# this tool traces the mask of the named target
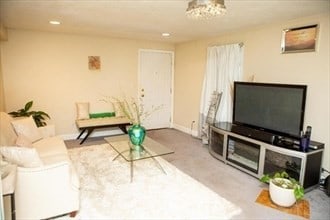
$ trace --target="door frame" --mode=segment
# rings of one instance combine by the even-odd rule
[[[170,96],[171,102],[170,111],[170,128],[173,128],[173,124],[174,108],[174,51],[161,50],[149,49],[139,49],[138,52],[138,83],[137,87],[138,93],[138,99],[139,105],[141,104],[139,98],[141,94],[141,80],[142,82],[141,75],[141,71],[140,73],[141,67],[141,53],[146,52],[165,53],[167,53],[171,55],[171,92]]]

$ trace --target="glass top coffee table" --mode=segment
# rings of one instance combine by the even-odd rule
[[[149,158],[153,159],[156,165],[166,174],[165,170],[164,170],[160,164],[155,158],[156,157],[174,153],[174,151],[166,147],[150,138],[146,136],[142,146],[142,151],[133,150],[128,135],[120,135],[104,138],[110,145],[118,154],[113,160],[116,160],[120,156],[130,163],[130,172],[131,182],[133,181],[134,169],[133,162],[139,160],[147,159]]]

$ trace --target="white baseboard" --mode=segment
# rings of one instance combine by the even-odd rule
[[[91,135],[88,137],[94,137],[107,136],[123,134],[123,132],[119,129],[115,129],[116,128],[112,129],[102,130],[97,130],[93,131]],[[175,124],[173,124],[173,128],[188,134],[193,136],[196,137],[198,136],[198,132],[196,130],[192,130],[183,126]],[[72,140],[77,138],[79,134],[80,133],[75,133],[71,134],[63,134],[58,136],[60,136],[64,139],[62,140]],[[82,136],[81,138],[83,138],[86,136],[87,132],[85,132]]]
[[[177,124],[173,124],[173,128],[183,132],[191,135],[195,137],[199,136],[198,135],[198,132],[196,130],[192,130],[189,128],[187,128],[183,126]]]
[[[119,129],[108,129],[106,130],[94,130],[90,136],[88,137],[94,137],[107,136],[123,134],[123,132]],[[59,135],[60,136],[64,139],[62,140],[69,140],[76,139],[78,137],[79,133],[75,133],[71,134],[67,134]],[[84,138],[86,136],[87,132],[85,132],[80,139]]]

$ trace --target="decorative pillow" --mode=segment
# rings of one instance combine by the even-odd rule
[[[30,148],[34,147],[32,145],[32,141],[24,135],[22,134],[21,134],[17,137],[16,142],[16,146],[21,147],[26,147]]]
[[[90,118],[102,118],[109,117],[113,117],[115,116],[115,112],[102,112],[100,113],[91,113],[89,114]]]
[[[118,117],[122,117],[126,115],[124,113],[123,110],[120,105],[122,103],[118,102],[114,102],[113,104],[112,102],[113,108],[113,109],[115,112],[115,116]]]
[[[23,135],[29,139],[32,143],[36,141],[41,139],[42,137],[34,121],[32,116],[29,117],[11,121],[14,128],[14,129],[18,136],[21,135]]]
[[[87,102],[79,102],[81,103],[76,103],[77,111],[77,117],[78,121],[80,119],[89,119],[89,103]]]
[[[12,146],[3,146],[5,147],[0,147],[0,151],[1,153],[7,161],[19,165],[17,166],[26,167],[38,167],[43,165],[43,164],[35,148],[31,148]]]

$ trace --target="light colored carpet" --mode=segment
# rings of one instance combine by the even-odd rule
[[[113,158],[118,154],[107,144],[103,144],[78,148],[68,150],[73,163],[79,174],[81,183],[81,207],[76,219],[229,219],[241,212],[240,208],[221,197],[197,181],[185,174],[163,159],[159,157],[157,159],[166,172],[165,175],[152,159],[141,160],[134,163],[134,178],[132,184],[130,181],[130,164],[120,157],[113,161]]]
[[[235,215],[232,219],[261,219],[270,219],[274,220],[281,219],[302,219],[301,217],[285,213],[256,203],[255,200],[262,189],[267,189],[267,185],[262,183],[257,179],[212,157],[208,151],[208,148],[202,144],[201,140],[195,138],[190,135],[174,129],[161,129],[157,130],[148,130],[147,135],[158,142],[175,151],[175,153],[163,156],[166,160],[186,174],[197,180],[217,194],[240,207],[242,211],[239,215]],[[330,215],[330,198],[322,191],[318,188],[316,188],[305,194],[305,199],[310,202],[310,220],[328,220]],[[80,140],[70,140],[66,141],[67,147],[71,149],[106,143],[102,136],[88,139],[83,145],[79,144]]]

